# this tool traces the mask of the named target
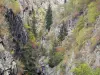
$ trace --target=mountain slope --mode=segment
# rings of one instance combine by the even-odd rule
[[[0,1],[0,53],[0,74],[5,75],[57,75],[100,75],[100,38],[99,34],[100,30],[100,1],[98,0],[83,0],[85,1],[79,0],[52,0],[54,1],[48,0],[4,0]]]

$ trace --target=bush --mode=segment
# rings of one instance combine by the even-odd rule
[[[72,72],[76,75],[100,75],[100,68],[95,69],[95,70],[91,68],[88,64],[83,63],[83,64],[78,65],[77,67],[72,70]]]
[[[3,0],[4,2],[4,6],[7,5],[9,9],[10,7],[16,15],[18,13],[21,11],[20,8],[19,2],[16,0]]]
[[[35,36],[34,35],[30,30],[28,33],[29,34],[29,38],[31,42],[35,42],[36,40]]]
[[[31,27],[27,24],[26,24],[23,26],[27,29],[31,29]]]
[[[20,12],[20,6],[18,2],[19,1],[15,1],[12,3],[12,7],[13,11],[15,14]]]
[[[36,75],[37,73],[36,72],[36,68],[35,64],[36,62],[37,52],[33,49],[31,43],[30,45],[30,41],[26,46],[26,47],[22,49],[23,54],[22,52],[21,57],[22,55],[21,60],[24,65],[25,65],[24,69],[28,71],[25,72],[29,74],[27,75]]]
[[[94,23],[96,20],[96,19],[100,13],[98,10],[97,5],[97,3],[95,2],[91,2],[88,6],[88,12],[87,15],[89,24],[90,23]]]
[[[0,6],[4,6],[7,5],[7,7],[12,9],[15,14],[19,13],[20,11],[20,6],[18,1],[16,0],[0,0]]]
[[[91,68],[86,64],[80,64],[80,65],[73,69],[73,73],[76,75],[93,75],[92,72]]]
[[[81,16],[79,17],[79,21],[77,23],[76,27],[73,32],[75,36],[75,39],[76,39],[76,45],[75,44],[76,48],[74,50],[76,49],[77,51],[81,46],[85,44],[85,42],[90,38],[90,35],[89,34],[91,34],[92,31],[93,29],[93,27],[86,27],[84,26],[85,25],[85,19],[84,16]],[[76,45],[77,45],[77,46]]]
[[[52,68],[58,65],[63,59],[63,54],[59,52],[53,52],[55,53],[51,52],[50,58],[48,63],[51,68]]]
[[[83,45],[90,36],[88,35],[91,34],[93,28],[91,27],[89,28],[84,28],[81,30],[80,31],[77,37],[76,36],[76,41],[79,46]]]
[[[77,35],[77,34],[84,26],[84,18],[85,17],[81,16],[80,15],[79,20],[77,23],[76,27],[74,31],[74,34]]]
[[[79,12],[83,10],[85,9],[83,8],[86,8],[91,1],[94,1],[92,0],[70,0],[66,3],[68,3],[67,6],[67,8],[65,9],[69,9],[66,11],[70,12],[68,11],[72,12],[76,12],[75,11]]]

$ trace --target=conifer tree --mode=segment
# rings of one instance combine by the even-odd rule
[[[64,22],[60,30],[59,37],[58,35],[59,41],[63,41],[65,37],[65,35],[66,37],[68,33],[66,32],[68,32],[67,29],[66,24],[65,26]]]
[[[50,5],[49,3],[48,9],[46,13],[46,30],[47,28],[49,32],[50,28],[50,27],[52,23],[52,10]]]

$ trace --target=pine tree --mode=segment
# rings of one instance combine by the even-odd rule
[[[64,0],[64,3],[68,2],[66,1],[68,0]]]
[[[50,5],[49,3],[48,9],[46,15],[46,30],[47,28],[49,32],[50,28],[50,27],[52,23],[52,10]]]
[[[65,37],[65,35],[66,37],[68,33],[66,32],[68,32],[67,29],[67,28],[63,22],[63,24],[60,30],[59,37],[58,35],[59,41],[63,41]]]

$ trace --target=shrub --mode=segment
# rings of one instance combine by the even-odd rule
[[[77,37],[76,36],[76,41],[79,46],[84,44],[89,37],[90,37],[89,34],[91,34],[93,28],[91,27],[89,28],[84,28],[81,30],[80,31]]]
[[[24,26],[26,29],[30,29],[31,27],[27,24],[24,25]]]
[[[0,6],[4,6],[7,5],[7,7],[12,9],[15,14],[19,13],[20,11],[20,6],[18,1],[16,0],[0,0]]]
[[[80,64],[80,65],[73,69],[73,73],[76,75],[93,75],[92,72],[91,68],[86,64]]]
[[[81,16],[79,18],[79,22],[78,20],[77,25],[74,31],[73,31],[76,36],[77,34],[84,26],[84,18],[85,17]]]
[[[18,2],[19,1],[14,1],[14,3],[12,3],[12,5],[14,13],[19,13],[20,11],[20,6]]]
[[[92,0],[83,0],[85,1],[81,0],[76,0],[76,10],[79,11],[80,11],[87,7],[88,5]]]
[[[98,10],[97,5],[97,3],[95,2],[91,2],[88,6],[88,12],[87,15],[89,24],[90,23],[94,23],[96,20],[96,19],[100,13]]]
[[[77,67],[72,70],[72,72],[76,75],[100,75],[100,68],[95,69],[95,70],[91,68],[88,64],[83,63],[83,64],[78,65]]]
[[[34,34],[30,31],[27,33],[29,34],[29,38],[31,42],[35,42],[36,39],[35,38]]]
[[[52,68],[58,65],[63,59],[63,54],[59,52],[53,52],[55,53],[51,52],[50,58],[48,63],[51,68]]]
[[[33,49],[31,43],[30,45],[30,41],[26,46],[26,47],[22,49],[23,54],[22,52],[21,56],[23,56],[21,58],[22,62],[25,66],[24,69],[28,71],[24,71],[29,74],[27,75],[36,75],[36,68],[35,64],[37,55],[37,52]]]
[[[8,7],[12,9],[15,14],[19,13],[20,11],[20,6],[18,1],[16,0],[9,0],[4,2],[6,3],[4,4],[8,4]]]
[[[94,0],[69,0],[68,3],[68,8],[67,6],[68,10],[68,13],[70,11],[71,12],[75,12],[75,11],[79,12],[83,10],[83,9],[87,7],[90,2]]]
[[[28,24],[24,24],[25,29],[26,28],[28,35],[28,37],[31,42],[35,42],[36,40],[34,33],[32,31],[32,27]]]
[[[76,41],[76,45],[77,45],[76,49],[79,49],[87,40],[90,36],[89,33],[90,35],[93,29],[93,27],[84,27],[85,23],[84,17],[82,16],[80,16],[79,21],[78,20],[77,25],[73,32],[75,36]]]

